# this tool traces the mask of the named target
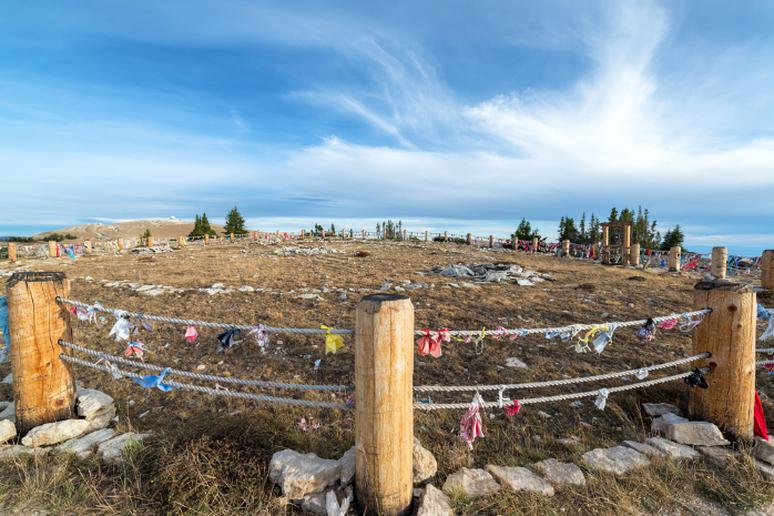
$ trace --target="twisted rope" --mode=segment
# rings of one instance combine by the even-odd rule
[[[352,410],[351,406],[344,403],[319,401],[271,396],[224,389],[216,389],[198,385],[168,381],[163,382],[172,387],[214,396],[228,397],[254,401],[319,408],[327,408],[345,410]],[[140,379],[144,377],[137,373],[112,368],[106,365],[92,363],[82,359],[61,353],[60,358],[66,362],[112,374],[119,373],[124,377]]]
[[[96,307],[80,301],[58,298],[58,301],[64,304],[111,314],[118,316],[122,315],[137,318],[165,323],[196,326],[205,328],[236,329],[248,331],[256,329],[259,325],[242,325],[177,318],[156,315],[152,315],[139,312],[132,312],[119,309],[102,307]],[[300,328],[276,327],[264,326],[263,330],[269,333],[312,334],[326,334],[327,330],[316,328]],[[332,329],[330,333],[345,335],[353,333],[352,330],[338,329]]]
[[[689,363],[710,357],[711,353],[707,352],[672,361],[643,368],[603,374],[594,376],[526,383],[516,384],[488,385],[450,386],[414,386],[414,392],[470,392],[499,391],[519,389],[529,389],[569,385],[632,376],[641,371],[654,371],[664,369]]]
[[[774,348],[758,348],[754,351],[757,353],[774,353]]]
[[[525,405],[573,400],[588,397],[598,396],[600,390],[590,391],[524,399],[518,400],[521,405]],[[621,386],[608,388],[607,391],[613,393],[643,388],[679,380],[693,374],[689,371],[675,375],[647,381]],[[471,403],[429,403],[416,402],[413,407],[417,410],[429,411],[440,410],[466,410]],[[479,405],[483,408],[496,408],[501,406],[499,400],[492,402],[484,402]],[[512,400],[504,399],[503,402],[509,404]]]
[[[313,385],[244,379],[198,373],[170,368],[168,373],[197,380],[267,388],[290,390],[300,390],[338,392],[347,392],[352,389],[346,386],[332,385]],[[160,372],[166,368],[160,366],[129,359],[104,352],[88,348],[66,341],[60,340],[59,344],[65,347],[91,355],[114,363],[118,363],[146,370]]]

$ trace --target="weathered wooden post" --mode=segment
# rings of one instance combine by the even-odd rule
[[[12,344],[10,354],[17,429],[22,434],[39,425],[73,417],[75,397],[75,383],[69,369],[58,356],[68,351],[57,343],[61,339],[71,342],[72,336],[69,314],[64,306],[57,303],[57,296],[65,298],[69,295],[70,285],[64,274],[52,272],[23,272],[13,274],[7,284],[10,340]]]
[[[448,231],[444,231],[443,236],[445,242],[448,242]]]
[[[532,253],[537,253],[538,251],[539,242],[539,238],[537,237],[533,237],[532,240],[531,249]]]
[[[631,224],[626,224],[623,228],[623,238],[622,261],[622,265],[626,266],[630,264],[631,244]]]
[[[85,242],[84,241],[84,245],[85,253],[90,255],[93,251],[93,246],[92,241],[89,240]]]
[[[235,241],[235,236],[233,232],[232,231],[229,235],[230,241],[232,243],[236,242]]]
[[[472,237],[471,233],[467,233],[466,237],[466,241],[467,245],[472,245]]]
[[[602,257],[602,263],[609,264],[611,259],[610,252],[609,231],[609,227],[607,224],[603,224],[602,229],[602,247],[601,251]]]
[[[326,232],[323,228],[321,231],[321,238],[324,240],[326,237]]]
[[[430,231],[426,230],[424,232],[424,241],[427,242],[429,241],[429,232]]]
[[[204,245],[207,245],[209,242],[209,234],[205,234],[204,237]]]
[[[186,244],[186,240],[184,236],[180,235],[177,238],[177,242],[180,249],[184,248]]]
[[[361,230],[361,239],[365,241],[367,239],[367,235],[365,230]]]
[[[489,240],[488,238],[489,244],[489,248],[493,248],[494,246],[494,240],[493,235],[489,235]]]
[[[670,272],[679,272],[681,267],[681,246],[675,246],[670,249],[668,257],[668,267]]]
[[[49,248],[48,252],[48,256],[52,258],[58,257],[57,256],[57,249],[58,247],[56,242],[52,241],[48,241],[48,248]]]
[[[709,352],[713,355],[705,361],[712,370],[708,377],[709,389],[694,388],[690,390],[689,410],[692,417],[711,421],[724,431],[742,439],[749,440],[753,439],[753,421],[755,382],[756,300],[756,295],[751,286],[723,280],[701,281],[694,288],[694,309],[711,308],[712,312],[706,315],[702,323],[693,330],[693,354]]]
[[[636,267],[640,265],[640,243],[633,243],[630,248],[629,260],[629,264]]]
[[[9,242],[8,247],[8,258],[12,263],[17,261],[17,254],[16,243],[12,242]]]
[[[364,297],[357,307],[355,329],[355,425],[356,437],[355,484],[357,504],[365,514],[402,515],[410,513],[413,493],[413,371],[414,309],[410,298],[395,294],[375,294]]]
[[[761,264],[761,287],[768,290],[774,290],[774,250],[765,250],[762,255]]]
[[[728,251],[726,247],[713,247],[711,257],[711,267],[710,272],[715,279],[725,279],[727,275],[727,269]]]
[[[565,238],[562,242],[562,256],[565,257],[569,257],[570,251],[570,240]]]
[[[153,247],[154,245],[154,237],[152,236],[148,236],[145,243],[147,247]]]

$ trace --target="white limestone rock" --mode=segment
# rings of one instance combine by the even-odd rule
[[[690,422],[685,418],[669,412],[666,412],[661,417],[657,417],[652,420],[651,429],[653,433],[662,433],[666,431],[666,427],[671,424]]]
[[[95,389],[79,388],[77,392],[77,414],[87,420],[91,420],[111,410],[115,411],[115,407],[113,398],[107,394]]]
[[[529,367],[527,364],[517,357],[507,357],[505,365],[508,367],[513,368],[528,369]]]
[[[425,482],[434,476],[437,471],[437,461],[431,452],[422,446],[418,439],[414,436],[413,447],[413,481],[415,485]]]
[[[151,434],[141,434],[129,432],[114,437],[103,442],[98,445],[97,451],[101,459],[106,462],[112,464],[120,464],[123,460],[124,451],[129,447],[137,443],[140,443]]]
[[[4,420],[0,420],[0,443],[4,443],[13,438],[17,435],[17,431],[14,422],[6,419]]]
[[[113,437],[116,433],[111,429],[101,429],[87,434],[81,437],[69,440],[56,447],[56,450],[63,452],[75,454],[79,459],[84,459],[93,453],[99,444]]]
[[[677,443],[699,446],[724,446],[730,444],[723,436],[717,426],[709,422],[697,421],[690,421],[686,422],[672,423],[666,426],[666,436]]]
[[[269,467],[269,476],[272,481],[280,486],[284,495],[290,499],[302,499],[306,494],[320,492],[335,484],[341,477],[341,464],[336,460],[325,459],[319,458],[315,453],[302,454],[294,450],[286,449],[273,454]]]
[[[700,453],[689,446],[681,444],[659,437],[654,437],[646,439],[646,443],[664,452],[668,456],[673,459],[695,459],[700,457]]]
[[[14,459],[23,456],[31,455],[36,456],[45,456],[52,448],[35,448],[19,445],[5,445],[0,447],[0,460],[7,459]]]
[[[761,461],[755,460],[756,467],[761,474],[763,475],[766,480],[770,481],[774,481],[774,466],[768,464]]]
[[[11,403],[3,409],[0,413],[0,420],[8,420],[14,422],[16,421],[15,412],[15,403]]]
[[[350,484],[354,481],[355,471],[355,455],[356,451],[355,447],[352,447],[338,460],[341,467],[340,474],[340,483],[342,486],[346,486]]]
[[[112,422],[116,415],[116,409],[114,405],[106,412],[104,412],[96,416],[92,419],[87,419],[89,422],[89,432],[91,432],[108,427]]]
[[[326,516],[346,516],[348,512],[351,501],[351,496],[345,496],[340,502],[334,490],[329,490],[325,496],[325,500]]]
[[[646,456],[630,448],[622,446],[616,446],[611,448],[598,448],[583,454],[582,461],[589,467],[594,470],[621,475],[635,469],[647,466],[651,463]]]
[[[302,509],[305,513],[309,513],[321,516],[327,516],[326,505],[325,503],[326,499],[326,493],[312,493],[304,496],[300,503]]]
[[[666,403],[643,403],[642,406],[647,415],[653,417],[662,416],[667,413],[669,413],[680,416],[680,409],[676,406],[672,404]]]
[[[533,468],[543,475],[552,484],[559,487],[567,485],[584,486],[586,483],[584,474],[578,466],[572,463],[561,462],[556,459],[550,458],[533,464]]]
[[[486,470],[503,486],[515,492],[523,491],[534,492],[547,496],[554,496],[554,487],[547,481],[526,468],[522,467],[510,467],[496,466],[491,464],[486,466]]]
[[[717,446],[700,446],[696,448],[704,457],[707,461],[719,467],[725,467],[729,460],[735,459],[738,455],[738,452],[733,451],[728,448]]]
[[[760,460],[769,464],[774,465],[774,443],[771,439],[768,441],[756,436],[754,446],[752,452],[753,452],[753,456]]]
[[[39,426],[32,429],[23,437],[21,442],[25,446],[34,447],[54,445],[79,437],[87,433],[90,427],[90,422],[82,419],[69,419],[51,423],[47,423]]]
[[[443,492],[431,484],[427,484],[424,489],[420,497],[416,516],[454,516],[454,511],[452,510],[450,498]]]
[[[654,447],[648,444],[629,440],[625,440],[623,443],[624,445],[650,457],[662,457],[666,455],[666,453],[657,448]]]
[[[492,495],[500,490],[500,486],[494,479],[490,473],[482,469],[471,469],[463,467],[456,472],[448,476],[442,488],[443,492],[450,496],[458,493],[468,498],[474,498],[484,496]]]

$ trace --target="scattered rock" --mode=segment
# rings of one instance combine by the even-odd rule
[[[151,434],[141,434],[129,432],[129,433],[122,434],[102,442],[98,446],[97,451],[103,461],[114,464],[122,463],[124,451],[133,444],[141,442]]]
[[[547,479],[552,484],[556,486],[572,485],[583,486],[586,484],[584,475],[580,468],[576,465],[572,463],[567,463],[561,462],[556,459],[551,458],[533,464],[533,467]]]
[[[688,422],[689,420],[685,418],[669,412],[668,412],[659,417],[655,417],[652,422],[651,429],[653,433],[662,433],[666,431],[666,427],[671,424]]]
[[[606,472],[620,475],[637,468],[648,466],[650,462],[646,456],[630,448],[622,446],[617,446],[610,448],[598,448],[583,454],[582,459],[585,464],[594,470]]]
[[[423,491],[420,499],[416,516],[455,516],[451,506],[451,502],[448,496],[431,484],[428,484]]]
[[[7,374],[5,377],[2,381],[3,384],[11,384],[12,382],[13,377],[12,373]]]
[[[327,516],[326,505],[325,503],[326,499],[326,493],[312,493],[304,496],[301,502],[301,507],[304,512],[314,514],[321,516]]]
[[[500,490],[500,486],[494,479],[491,474],[482,469],[471,469],[463,467],[456,472],[448,476],[442,488],[443,492],[450,496],[458,493],[470,498],[492,495]]]
[[[5,446],[0,446],[0,459],[11,459],[26,455],[42,456],[48,454],[51,448],[35,448],[19,445],[9,445]]]
[[[302,454],[293,450],[285,449],[274,454],[269,464],[269,476],[272,481],[280,486],[284,495],[290,499],[302,499],[306,494],[320,492],[333,485],[341,478],[341,465],[339,461],[319,458],[315,453]]]
[[[700,446],[695,448],[711,463],[719,467],[724,467],[730,459],[735,459],[736,453],[725,447],[715,446]]]
[[[7,419],[3,419],[5,420],[0,420],[0,443],[4,443],[13,438],[17,435],[17,431],[14,422]]]
[[[654,437],[646,439],[646,443],[664,452],[672,459],[694,459],[700,456],[699,452],[688,446],[681,444],[659,437]]]
[[[84,459],[93,453],[96,447],[101,443],[113,437],[116,433],[111,429],[100,429],[78,438],[72,439],[56,447],[57,450],[74,454],[79,458]]]
[[[350,484],[354,481],[355,471],[355,454],[356,452],[355,447],[352,447],[338,460],[341,467],[340,474],[340,485],[345,486]]]
[[[79,419],[68,419],[60,421],[41,425],[32,429],[23,437],[21,442],[24,446],[35,447],[58,444],[71,439],[79,437],[87,433],[90,427],[90,421]]]
[[[717,426],[709,422],[695,421],[673,423],[666,425],[666,434],[669,439],[679,443],[700,446],[724,446],[730,444],[723,436]]]
[[[505,364],[507,367],[516,368],[528,369],[530,367],[520,359],[516,357],[508,357]]]
[[[431,452],[422,446],[419,440],[414,436],[413,449],[413,481],[415,485],[423,483],[433,477],[437,471],[437,461]]]
[[[761,474],[763,475],[766,480],[770,481],[774,480],[774,466],[768,464],[760,461],[756,460],[756,467]]]
[[[9,420],[15,423],[15,403],[12,403],[0,412],[0,420]]]
[[[448,277],[453,277],[470,278],[478,282],[483,283],[515,281],[518,285],[529,286],[541,281],[548,280],[554,280],[548,275],[525,269],[518,265],[506,263],[487,263],[472,265],[455,264],[442,267],[438,267],[431,270],[432,273],[439,274]]]
[[[322,301],[323,299],[322,297],[317,294],[311,293],[307,293],[303,294],[300,294],[296,296],[298,299],[307,300]]]
[[[109,411],[114,408],[114,401],[112,397],[100,391],[93,389],[79,388],[77,392],[77,414],[80,416],[90,420]]]
[[[647,415],[652,417],[661,416],[667,413],[669,413],[680,416],[680,409],[676,406],[672,404],[666,403],[643,403],[642,406]]]
[[[507,487],[515,492],[523,491],[536,492],[548,496],[554,496],[554,489],[551,484],[528,469],[523,467],[507,467],[491,465],[487,465],[486,470],[503,486]]]
[[[664,452],[648,444],[629,440],[625,440],[623,443],[624,445],[637,451],[645,455],[652,457],[662,457],[666,455]]]
[[[774,465],[774,443],[770,439],[768,442],[759,437],[756,437],[754,446],[752,452],[754,457],[766,463]]]

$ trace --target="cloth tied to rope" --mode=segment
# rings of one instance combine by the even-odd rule
[[[158,375],[148,375],[141,378],[133,378],[133,381],[145,388],[156,388],[164,392],[168,392],[174,389],[174,387],[168,384],[163,383],[165,376],[171,372],[171,368],[167,367]]]
[[[467,445],[471,451],[473,448],[473,444],[476,438],[484,438],[483,428],[483,424],[480,412],[480,406],[483,400],[477,391],[460,422],[460,431],[459,436]]]
[[[336,354],[340,349],[344,347],[343,337],[340,335],[331,333],[333,328],[325,325],[321,325],[320,328],[326,331],[325,338],[325,354]]]

